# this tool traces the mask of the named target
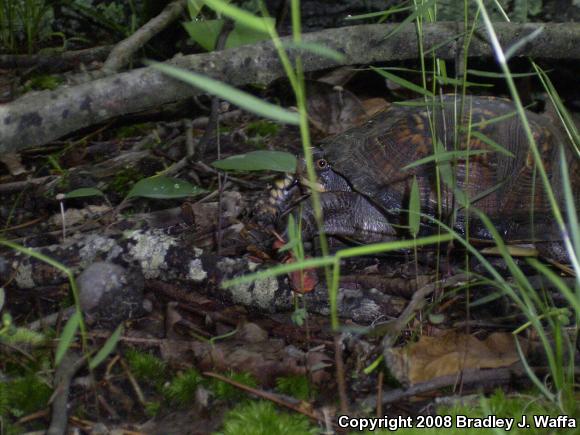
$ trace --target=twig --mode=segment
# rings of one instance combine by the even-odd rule
[[[159,33],[180,16],[186,7],[187,0],[177,0],[170,3],[163,9],[161,13],[149,21],[133,34],[115,46],[109,55],[102,69],[106,74],[115,73],[128,64],[134,54],[148,42],[153,37]]]
[[[336,378],[340,402],[340,408],[343,415],[349,414],[348,397],[346,391],[346,385],[344,365],[343,357],[342,352],[342,341],[341,336],[338,332],[334,337],[335,359],[335,367],[336,371],[337,379]]]
[[[383,343],[383,347],[387,348],[391,347],[396,339],[403,330],[414,313],[422,308],[425,302],[425,298],[435,290],[440,287],[449,287],[469,280],[468,276],[464,274],[459,274],[449,278],[425,285],[415,292],[411,300],[403,312],[394,320],[377,326],[375,333],[382,329],[384,334]]]
[[[219,374],[211,372],[204,372],[203,375],[209,377],[214,378],[227,383],[239,389],[262,398],[299,413],[319,422],[324,423],[324,418],[316,412],[311,410],[304,406],[305,402],[299,400],[260,390],[251,387],[228,378]]]
[[[61,435],[66,432],[67,424],[68,397],[72,379],[76,373],[86,362],[86,358],[75,352],[70,351],[64,357],[56,370],[54,381],[55,389],[52,404],[51,423],[46,435]]]
[[[484,384],[489,385],[502,385],[507,383],[514,378],[523,378],[527,377],[526,372],[520,363],[512,367],[482,370],[478,369],[472,369],[466,370],[461,373],[463,385],[477,384],[479,386]],[[414,385],[406,389],[397,389],[383,392],[382,397],[382,402],[383,406],[414,396],[420,395],[451,386],[455,386],[458,380],[458,374],[453,374],[435,378],[425,382]],[[377,405],[377,395],[372,395],[363,402],[363,407],[375,408]]]
[[[113,48],[112,44],[105,46],[99,46],[86,49],[66,51],[62,53],[47,55],[43,54],[25,55],[0,55],[0,68],[5,69],[16,69],[33,67],[36,71],[41,70],[57,71],[71,68],[78,64],[86,64],[95,61],[103,61]]]

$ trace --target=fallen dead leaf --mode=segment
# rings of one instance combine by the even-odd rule
[[[22,165],[21,156],[19,153],[5,153],[0,156],[0,161],[7,167],[9,171],[12,176],[17,176],[23,174],[27,172],[26,168]]]
[[[333,135],[338,134],[362,122],[366,119],[366,112],[358,98],[351,92],[339,86],[332,86],[327,83],[311,81],[307,83],[308,105],[309,122],[324,136]]]
[[[454,374],[467,369],[495,368],[508,366],[518,361],[519,359],[513,335],[508,333],[493,333],[484,340],[480,340],[473,336],[452,331],[437,337],[422,336],[418,342],[410,344],[404,347],[387,349],[384,353],[386,362],[392,374],[404,385],[412,385],[442,376]],[[528,347],[521,343],[524,350]]]

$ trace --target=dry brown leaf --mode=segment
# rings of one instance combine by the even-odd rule
[[[435,337],[422,336],[419,341],[400,348],[389,348],[385,353],[386,362],[392,374],[404,385],[411,385],[427,381],[434,378],[458,373],[463,370],[470,369],[495,368],[509,366],[519,360],[513,335],[508,333],[493,333],[483,341],[469,335],[451,331],[443,335]]]
[[[360,101],[353,93],[338,86],[334,86],[321,82],[308,82],[307,86],[309,120],[314,127],[325,136],[338,134],[354,126],[359,124],[366,119],[366,113]]]
[[[7,168],[12,176],[17,176],[23,174],[27,172],[26,168],[22,165],[21,156],[19,153],[5,153],[0,156],[0,160]]]
[[[362,105],[366,113],[366,116],[369,118],[382,111],[388,108],[391,105],[385,99],[377,97],[378,98],[369,98],[362,101]]]

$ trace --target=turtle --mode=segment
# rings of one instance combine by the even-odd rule
[[[426,102],[422,100],[392,105],[363,124],[323,141],[312,151],[317,179],[314,187],[319,191],[325,233],[364,243],[392,240],[409,236],[409,203],[414,179],[418,188],[422,218],[419,235],[435,233],[437,220],[445,222],[461,235],[476,239],[491,240],[493,235],[474,210],[482,212],[489,218],[505,241],[533,241],[539,252],[559,261],[565,261],[568,257],[554,220],[548,197],[542,184],[524,128],[513,102],[503,98],[483,96],[461,96],[448,94]],[[546,116],[526,110],[526,115],[543,164],[559,205],[564,203],[559,148],[564,147],[575,205],[579,205],[580,159],[573,152],[562,131]],[[287,176],[271,192],[270,207],[284,214],[290,207],[296,185]],[[317,234],[312,205],[306,200],[298,213],[303,222],[303,237],[310,238]],[[293,179],[305,181],[305,161],[301,159]]]

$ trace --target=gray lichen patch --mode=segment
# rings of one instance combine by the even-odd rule
[[[253,295],[254,303],[256,306],[265,310],[273,310],[275,303],[275,298],[279,287],[277,277],[269,277],[267,278],[261,279],[254,282]]]
[[[251,306],[253,299],[251,288],[252,290],[252,283],[244,283],[240,284],[230,287],[229,289],[232,300],[235,304],[240,304],[246,306]]]
[[[149,232],[135,231],[129,232],[125,234],[128,240],[133,240],[135,244],[130,243],[129,256],[139,262],[145,279],[153,279],[159,277],[161,270],[167,268],[165,259],[169,249],[176,244],[175,239],[165,234],[161,231],[147,231]]]
[[[36,285],[33,278],[32,273],[33,273],[33,269],[31,264],[27,262],[21,262],[17,267],[16,274],[14,279],[18,287],[22,289],[29,288],[34,288]]]
[[[110,261],[118,257],[122,252],[122,248],[118,245],[116,240],[114,239],[94,234],[86,236],[83,246],[79,251],[80,265],[79,263],[80,268],[84,268],[94,262],[99,253],[106,253],[106,260]]]
[[[201,282],[206,279],[208,274],[206,270],[203,269],[202,261],[198,257],[198,259],[193,260],[189,263],[188,278],[195,282]]]
[[[232,275],[240,270],[241,262],[245,263],[245,260],[235,261],[237,260],[230,258],[226,257],[217,262],[216,267],[226,276]]]

